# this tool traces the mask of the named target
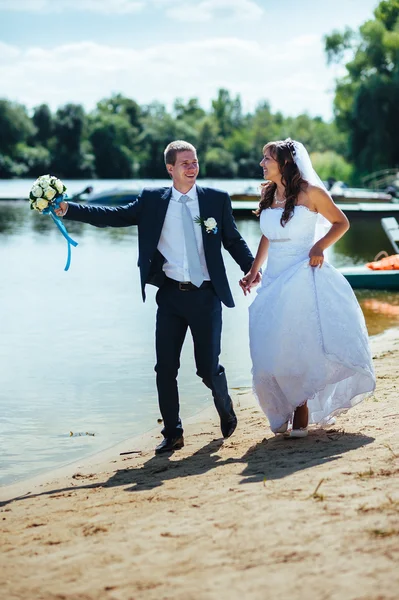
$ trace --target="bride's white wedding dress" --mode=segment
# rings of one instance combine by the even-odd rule
[[[325,261],[321,268],[310,268],[308,253],[314,242],[318,214],[300,205],[295,207],[293,216],[283,228],[280,223],[282,209],[264,209],[260,216],[261,231],[270,241],[267,264],[256,298],[249,307],[250,341],[254,392],[274,431],[290,420],[296,407],[308,401],[309,423],[325,424],[334,416],[357,404],[375,389],[375,378],[363,314],[350,285],[340,273]]]

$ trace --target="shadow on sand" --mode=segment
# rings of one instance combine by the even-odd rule
[[[165,482],[176,478],[202,475],[213,469],[222,467],[227,464],[240,464],[244,468],[240,473],[239,484],[253,483],[284,478],[296,472],[338,460],[342,454],[374,442],[374,438],[356,433],[347,433],[337,430],[313,430],[307,438],[294,440],[286,440],[279,436],[271,439],[265,439],[251,446],[242,457],[223,459],[218,452],[224,444],[223,439],[214,440],[187,457],[171,461],[169,455],[153,456],[142,465],[118,470],[106,481],[85,484],[49,490],[36,494],[28,494],[0,502],[0,506],[4,506],[12,502],[26,500],[37,497],[72,491],[114,487],[125,487],[125,492],[138,492],[159,487]]]

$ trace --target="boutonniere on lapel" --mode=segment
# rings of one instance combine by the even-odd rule
[[[212,217],[210,217],[206,219],[204,219],[199,216],[198,216],[194,218],[194,222],[205,227],[206,232],[216,234],[218,230],[217,223],[217,221]]]

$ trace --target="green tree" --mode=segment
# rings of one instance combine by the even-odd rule
[[[334,103],[335,114],[339,127],[348,134],[349,146],[349,157],[354,161],[357,177],[371,171],[392,167],[399,165],[399,147],[397,143],[397,132],[399,128],[399,0],[388,0],[379,3],[374,12],[374,18],[367,21],[355,32],[347,29],[342,33],[335,31],[324,39],[328,62],[345,62],[346,75],[337,82]]]
[[[0,99],[0,178],[21,177],[25,176],[28,172],[28,168],[20,158],[18,151],[18,145],[26,143],[26,141],[34,136],[36,131],[34,125],[29,117],[25,107],[19,104],[4,99]]]
[[[134,172],[134,159],[132,149],[135,136],[135,131],[131,124],[124,116],[117,114],[109,114],[103,113],[93,120],[92,129],[90,135],[90,139],[93,149],[95,164],[95,169],[98,177],[103,178],[129,178],[133,176]]]
[[[19,144],[16,149],[15,156],[19,164],[23,166],[23,170],[20,176],[39,177],[39,176],[50,172],[51,168],[52,160],[51,154],[49,150],[43,146],[37,145],[33,147],[25,144]]]
[[[52,114],[47,104],[42,104],[34,109],[32,121],[36,128],[36,133],[34,137],[34,143],[47,147],[51,138],[53,135],[54,131]]]
[[[0,154],[0,179],[7,179],[15,177],[22,177],[26,176],[28,170],[25,164],[17,161],[9,156],[4,154]]]
[[[225,140],[223,146],[227,151],[231,153],[236,161],[241,158],[250,156],[252,149],[252,142],[250,130],[248,129],[242,131],[240,130],[234,130],[230,136]]]
[[[218,145],[220,132],[217,124],[215,120],[212,116],[206,115],[197,125],[197,148],[200,160],[203,158],[208,150]]]
[[[178,139],[183,139],[197,146],[197,141],[198,135],[196,130],[183,120],[175,119],[167,113],[166,109],[161,103],[153,103],[145,108],[143,122],[143,131],[139,138],[140,153],[139,154],[140,167],[139,172],[140,176],[152,178],[163,178],[167,177],[164,161],[163,154],[165,147],[172,141]]]
[[[233,98],[227,90],[221,88],[209,111],[202,109],[197,99],[176,100],[171,111],[158,101],[141,107],[133,100],[120,94],[102,99],[88,116],[80,105],[68,104],[59,108],[53,116],[46,104],[34,108],[31,120],[24,107],[5,101],[0,102],[1,151],[0,166],[0,177],[34,176],[51,171],[58,176],[75,178],[96,176],[108,178],[132,177],[167,178],[162,154],[166,146],[173,139],[184,139],[196,145],[200,162],[201,177],[244,177],[259,178],[261,173],[259,165],[263,146],[269,141],[291,137],[303,142],[311,152],[324,153],[331,151],[347,160],[348,132],[339,130],[336,123],[326,123],[320,118],[303,114],[296,117],[286,117],[280,112],[273,113],[267,101],[260,103],[252,114],[243,114],[239,96]],[[365,90],[372,98],[359,97],[358,113],[371,102],[386,104],[385,96],[389,96],[390,88],[382,86],[377,78],[375,88],[371,86]],[[358,148],[359,160],[369,161],[368,150],[375,146],[363,142],[369,134],[360,129],[351,147]],[[379,152],[375,151],[372,160],[381,160]],[[391,136],[390,128],[385,128],[385,135]],[[346,97],[353,103],[349,92],[345,91]]]
[[[353,175],[353,166],[349,163],[340,155],[333,151],[327,151],[325,152],[315,152],[311,154],[311,158],[313,166],[320,178],[324,181],[328,180],[329,178],[333,178],[338,181],[342,181],[346,183],[350,183]]]
[[[257,158],[259,163],[262,157],[262,150],[265,144],[270,141],[281,139],[281,125],[283,124],[284,120],[280,112],[273,116],[270,106],[268,102],[263,102],[258,105],[253,116],[251,125],[252,151],[252,158]]]
[[[87,117],[82,106],[74,104],[67,104],[57,110],[54,120],[54,145],[52,149],[53,156],[52,169],[55,174],[60,177],[89,177],[93,175],[94,171],[93,158],[90,147],[85,142],[87,131]]]
[[[125,117],[129,122],[131,126],[139,131],[141,130],[141,108],[138,103],[131,99],[120,94],[115,94],[109,98],[104,99],[97,103],[96,111],[94,111],[94,114],[113,114]]]
[[[6,154],[12,154],[13,150],[18,143],[24,142],[35,134],[35,128],[27,113],[26,108],[21,105],[4,99],[0,99],[0,152]]]
[[[180,99],[176,99],[174,103],[174,115],[176,119],[183,120],[187,123],[193,126],[206,116],[206,112],[200,107],[199,102],[197,98],[192,98],[186,103]]]
[[[225,137],[231,134],[233,130],[241,127],[243,119],[242,112],[241,101],[238,95],[235,99],[231,98],[229,91],[225,89],[219,89],[217,99],[212,101],[212,113],[218,125],[222,137]]]
[[[206,153],[204,162],[205,164],[205,176],[213,178],[234,178],[237,174],[237,165],[232,154],[222,148],[212,148]]]

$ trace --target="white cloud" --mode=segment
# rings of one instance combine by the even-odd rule
[[[48,49],[33,47],[23,50],[3,43],[0,49],[3,59],[0,65],[0,81],[7,81],[7,97],[32,107],[43,102],[47,103],[54,109],[68,102],[82,103],[89,111],[102,98],[118,92],[133,98],[142,104],[158,100],[170,107],[176,98],[188,99],[196,96],[204,108],[208,108],[218,89],[224,87],[233,95],[240,94],[245,110],[252,110],[261,100],[270,100],[273,109],[294,115],[304,111],[330,118],[334,74],[325,67],[322,42],[315,35],[305,40],[299,37],[285,44],[282,51],[271,45],[234,38],[214,38],[201,41],[185,42],[183,51],[180,42],[172,42],[150,46],[140,50],[122,47],[114,47],[91,42],[75,43]]]
[[[4,63],[8,60],[8,61],[17,57],[21,54],[21,49],[20,51],[17,47],[11,46],[0,41],[0,56],[1,56]]]
[[[9,11],[26,11],[33,12],[42,10],[46,8],[46,4],[48,7],[48,0],[0,0],[0,10]]]
[[[25,12],[45,12],[80,11],[86,11],[103,13],[108,14],[120,14],[135,13],[141,10],[145,7],[145,0],[51,0],[0,0],[0,10],[9,10]]]
[[[167,16],[177,21],[186,21],[199,22],[210,21],[217,16],[227,18],[231,17],[247,20],[260,18],[264,11],[255,0],[193,0],[189,1],[185,0],[131,0],[0,0],[0,10],[27,12],[40,12],[87,11],[108,14],[125,14],[138,12],[145,8],[163,8]]]
[[[180,21],[202,22],[211,21],[216,17],[227,18],[236,18],[246,20],[254,20],[260,18],[264,12],[257,2],[253,0],[196,0],[188,3],[186,0],[175,0],[173,3],[169,0],[154,0],[157,5],[164,6],[166,14],[173,19]]]

